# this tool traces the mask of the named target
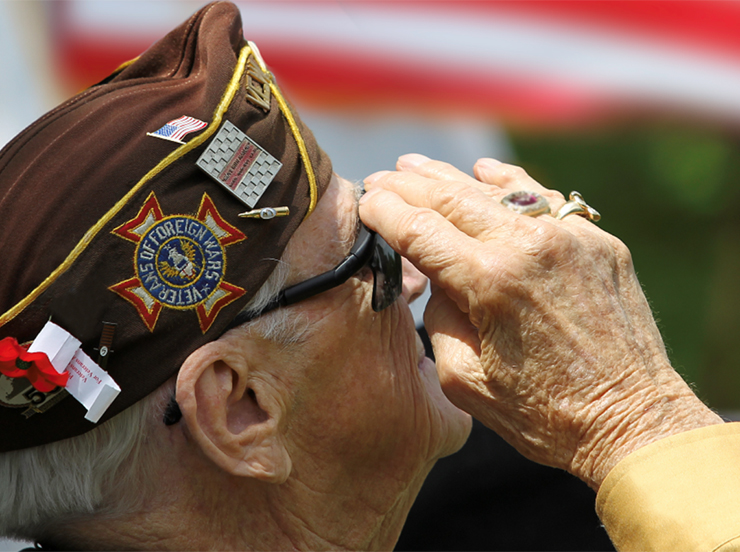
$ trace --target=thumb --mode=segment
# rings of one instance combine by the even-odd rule
[[[471,386],[475,386],[474,382],[479,380],[482,369],[480,362],[480,341],[477,329],[473,326],[468,317],[442,289],[433,285],[432,293],[426,308],[424,318],[426,328],[432,342],[439,379],[443,390],[450,400],[459,407],[463,395],[469,395]]]

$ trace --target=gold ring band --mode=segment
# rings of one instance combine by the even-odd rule
[[[599,212],[594,209],[587,204],[580,193],[576,191],[572,191],[569,196],[570,201],[566,202],[556,213],[555,218],[561,220],[568,215],[575,214],[582,216],[593,222],[600,220],[601,216]]]

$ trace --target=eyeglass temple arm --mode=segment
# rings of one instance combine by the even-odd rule
[[[348,256],[338,265],[333,269],[285,289],[276,298],[277,306],[287,306],[327,291],[344,283],[361,269],[371,256],[374,245],[374,234],[361,225],[358,238]]]
[[[375,233],[369,230],[362,224],[359,231],[358,238],[348,256],[335,268],[287,288],[283,290],[276,296],[262,309],[258,312],[243,311],[239,313],[224,331],[229,330],[277,308],[293,304],[343,284],[366,264],[373,250]]]

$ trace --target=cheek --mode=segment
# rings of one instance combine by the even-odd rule
[[[395,305],[382,313],[362,312],[360,317],[348,318],[315,336],[313,341],[320,344],[308,362],[314,367],[308,371],[306,380],[307,386],[303,393],[305,398],[314,397],[311,401],[329,426],[355,430],[368,435],[387,431],[388,424],[413,423],[413,410],[423,391],[423,384],[417,372],[416,338],[412,318],[407,308],[401,309],[401,305]],[[331,322],[327,316],[323,322]]]
[[[416,334],[411,315],[405,305],[398,304],[381,313],[374,313],[374,323],[364,328],[365,339],[359,340],[348,353],[351,360],[351,369],[356,382],[361,382],[362,392],[373,401],[373,418],[382,418],[384,424],[393,424],[399,432],[404,426],[415,424],[414,411],[425,398],[424,386],[418,371],[418,356],[416,344]]]

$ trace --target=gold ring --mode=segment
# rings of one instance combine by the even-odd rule
[[[566,202],[558,211],[555,216],[556,219],[562,219],[568,215],[575,214],[582,216],[593,222],[600,220],[601,216],[598,212],[587,204],[580,193],[576,191],[572,191],[569,197],[570,201]]]
[[[548,201],[539,194],[533,192],[523,191],[518,191],[507,194],[501,201],[503,205],[517,213],[529,216],[535,216],[550,213],[550,207]]]

